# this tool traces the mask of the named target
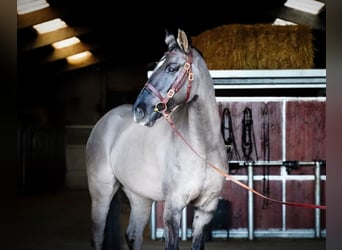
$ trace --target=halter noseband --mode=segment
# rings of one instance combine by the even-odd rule
[[[159,98],[160,102],[155,105],[154,112],[158,112],[163,114],[164,117],[168,117],[168,115],[173,111],[169,109],[167,105],[170,99],[172,99],[175,94],[183,87],[186,81],[187,78],[188,80],[187,91],[186,95],[185,102],[187,102],[189,98],[191,90],[193,78],[192,67],[192,56],[191,51],[187,57],[186,55],[186,61],[182,69],[172,86],[168,91],[166,95],[166,97],[163,97],[159,91],[152,85],[148,82],[146,83],[144,87],[148,89]],[[180,53],[172,52],[168,52],[165,54],[178,54]]]

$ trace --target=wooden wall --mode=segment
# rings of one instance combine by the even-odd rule
[[[221,117],[225,107],[230,110],[236,146],[242,161],[244,160],[241,145],[241,140],[243,112],[246,107],[251,108],[256,149],[254,147],[251,155],[254,161],[264,161],[264,154],[263,127],[265,119],[264,112],[268,110],[269,127],[270,161],[292,161],[307,162],[324,161],[326,157],[325,146],[326,141],[325,122],[325,101],[321,99],[309,98],[300,99],[294,98],[268,101],[266,97],[263,101],[233,101],[222,101],[217,104]],[[297,169],[288,169],[278,165],[269,167],[259,166],[253,166],[254,189],[263,194],[264,177],[269,179],[269,197],[281,201],[285,193],[285,201],[311,204],[315,204],[315,165],[307,166],[299,165]],[[264,199],[254,195],[253,208],[253,222],[254,230],[263,230],[268,231],[277,230],[284,231],[299,230],[303,232],[315,229],[315,209],[288,206],[284,209],[281,204],[273,202],[265,203]],[[225,223],[231,231],[244,229],[248,228],[248,191],[230,181],[226,181],[222,190],[221,199],[229,201],[228,216],[229,220]],[[231,175],[239,179],[247,185],[247,167],[243,166],[236,170],[231,171]],[[321,190],[321,204],[325,204],[325,167],[321,167],[321,174],[322,178],[320,186]],[[157,228],[163,228],[162,220],[163,202],[158,202],[157,207]],[[321,210],[320,229],[325,230],[325,211]],[[192,218],[192,211],[188,207],[188,228],[191,228]],[[266,168],[270,169],[268,175],[264,175]],[[235,154],[231,160],[237,161]]]

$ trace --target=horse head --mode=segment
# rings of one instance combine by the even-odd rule
[[[163,116],[166,117],[177,107],[181,104],[191,100],[191,88],[193,79],[192,70],[192,52],[186,33],[179,29],[177,39],[176,39],[174,35],[166,32],[165,42],[168,48],[168,50],[159,61],[145,85],[138,96],[133,106],[133,114],[135,122],[147,126],[152,127],[159,118]]]

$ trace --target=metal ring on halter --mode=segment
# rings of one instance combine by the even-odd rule
[[[160,102],[156,104],[154,108],[154,112],[156,112],[163,113],[166,109],[167,111],[167,105],[164,103]]]

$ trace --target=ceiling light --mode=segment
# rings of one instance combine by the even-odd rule
[[[280,18],[276,18],[274,22],[273,21],[273,25],[296,25],[298,24],[288,21],[284,20]]]
[[[91,56],[92,58],[92,53],[89,51],[85,51],[68,57],[65,59],[69,62],[67,63],[73,64],[77,64],[82,62],[90,58]]]
[[[285,6],[291,8],[292,8],[305,12],[316,15],[320,13],[324,8],[325,7],[325,3],[313,0],[287,0],[284,5]]]
[[[77,43],[80,43],[80,39],[76,37],[72,37],[70,38],[56,42],[51,45],[56,49],[59,49],[73,45]]]
[[[50,5],[44,0],[17,0],[17,13],[20,15],[26,14],[32,12],[45,8],[49,7]]]
[[[45,22],[35,25],[32,27],[40,34],[47,33],[53,31],[63,28],[67,27],[66,23],[59,18],[58,18]]]

